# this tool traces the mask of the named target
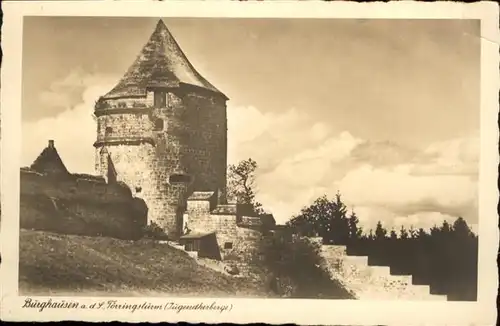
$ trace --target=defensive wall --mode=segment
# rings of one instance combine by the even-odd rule
[[[249,268],[251,259],[258,247],[259,243],[266,231],[274,225],[274,219],[271,215],[267,215],[258,217],[244,215],[246,207],[242,205],[230,204],[221,205],[217,203],[217,196],[216,192],[195,192],[187,199],[187,211],[186,213],[187,225],[191,233],[203,235],[205,234],[214,233],[219,250],[220,256],[223,261],[230,261],[237,266],[242,274],[247,273]],[[269,220],[266,224],[265,219]]]
[[[55,175],[39,173],[28,168],[22,168],[20,172],[20,227],[27,229],[34,229],[69,234],[74,234],[94,236],[109,236],[124,239],[135,239],[141,236],[143,227],[147,221],[147,208],[141,199],[132,197],[131,192],[125,185],[119,183],[113,184],[106,184],[102,178],[86,175]]]

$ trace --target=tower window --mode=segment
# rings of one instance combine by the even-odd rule
[[[224,249],[232,249],[233,247],[233,243],[231,242],[225,242],[224,247]]]
[[[156,90],[154,93],[154,104],[155,108],[165,108],[166,106],[166,99],[167,95],[166,91],[160,90]]]
[[[156,119],[154,125],[154,131],[163,131],[164,127],[164,123],[163,119]]]
[[[190,183],[192,179],[191,176],[183,174],[174,174],[169,177],[169,183],[172,184],[177,184]]]
[[[112,127],[106,127],[105,130],[105,134],[107,135],[112,133],[113,131]]]

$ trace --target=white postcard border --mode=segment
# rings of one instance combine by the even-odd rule
[[[498,283],[496,260],[499,240],[497,206],[498,129],[497,125],[499,78],[498,69],[499,60],[498,5],[492,2],[465,4],[447,2],[425,3],[410,2],[372,3],[296,1],[276,2],[190,1],[146,2],[137,1],[55,2],[38,1],[34,2],[3,2],[4,20],[2,32],[2,48],[4,56],[2,71],[1,106],[1,183],[2,219],[0,244],[2,263],[0,268],[1,296],[1,319],[12,321],[54,321],[58,320],[152,322],[166,321],[173,322],[180,321],[214,323],[225,322],[242,323],[263,322],[270,323],[375,325],[446,324],[492,324],[496,319],[496,299]],[[42,312],[21,308],[26,297],[17,295],[19,224],[19,181],[21,125],[22,17],[31,15],[49,16],[210,17],[371,18],[402,19],[481,19],[481,140],[479,205],[480,209],[479,232],[478,302],[433,302],[385,301],[369,302],[341,300],[175,298],[115,298],[128,303],[165,303],[172,301],[181,304],[211,303],[215,301],[219,305],[227,305],[232,309],[223,313],[216,311],[137,311],[133,313],[121,310],[46,309]],[[76,301],[80,304],[90,304],[112,298],[58,297],[58,300]]]

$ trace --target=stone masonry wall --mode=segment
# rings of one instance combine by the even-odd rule
[[[117,180],[123,182],[128,185],[133,195],[142,198],[146,203],[148,207],[148,220],[162,221],[161,209],[164,209],[161,205],[165,200],[158,191],[158,183],[154,168],[154,147],[150,144],[135,145],[137,146],[122,145],[106,146],[107,151],[110,156],[117,175]],[[98,166],[97,172],[102,175],[107,175],[107,169],[103,166]],[[100,159],[100,148],[96,148],[97,164],[106,161]]]
[[[58,179],[48,177],[39,173],[21,170],[20,175],[20,191],[21,195],[30,195],[43,194],[49,197],[70,200],[76,200],[97,202],[110,203],[129,201],[132,197],[130,190],[125,185],[119,184],[106,184],[104,181],[88,180],[70,175],[66,178],[62,179]]]
[[[97,141],[105,141],[107,137],[110,138],[121,138],[128,137],[126,138],[141,137],[152,137],[152,125],[149,116],[145,113],[139,114],[122,113],[120,114],[105,115],[97,117]],[[111,131],[106,132],[106,128],[111,128]]]
[[[239,269],[246,269],[251,256],[255,250],[261,238],[261,233],[256,230],[240,227],[237,224],[237,215],[210,214],[210,205],[209,201],[201,201],[188,201],[189,228],[195,233],[204,233],[215,232],[222,259],[236,262]],[[227,243],[231,243],[231,248],[226,248]]]
[[[184,98],[185,105],[190,109],[185,112],[187,122],[189,126],[189,148],[190,152],[186,156],[186,163],[192,171],[199,171],[193,185],[193,189],[197,191],[218,191],[219,197],[219,203],[226,203],[226,197],[225,193],[226,181],[227,157],[227,126],[226,103],[214,97],[199,94],[191,90]]]
[[[22,228],[62,233],[95,236],[101,235],[127,239],[136,239],[140,237],[142,228],[146,222],[146,215],[142,200],[133,197],[129,189],[121,183],[107,184],[100,178],[83,178],[76,175],[69,175],[63,178],[44,175],[33,171],[21,170],[20,181],[20,224]]]
[[[156,222],[166,229],[167,233],[175,236],[180,229],[178,223],[187,196],[194,191],[217,191],[220,196],[219,201],[225,203],[226,168],[227,162],[227,125],[225,100],[206,92],[199,92],[195,89],[176,89],[169,92],[167,96],[167,104],[165,108],[153,108],[153,92],[149,91],[146,97],[114,100],[107,100],[100,105],[105,109],[100,111],[96,109],[97,123],[96,169],[100,175],[106,175],[107,167],[101,155],[102,146],[106,147],[117,173],[117,180],[123,181],[131,188],[135,195],[142,197],[147,203],[149,210],[149,220]],[[191,177],[191,182],[179,185],[169,184],[169,177],[175,174],[185,175]],[[163,130],[155,130],[155,125],[159,120],[163,121]],[[135,193],[136,186],[142,188],[141,193]],[[124,143],[133,140],[137,142]]]
[[[182,187],[170,184],[168,180],[172,174],[189,175],[194,172],[187,170],[181,160],[181,153],[187,149],[189,144],[184,137],[185,127],[181,119],[184,108],[178,97],[169,92],[166,108],[155,108],[151,110],[151,124],[158,120],[163,121],[163,129],[159,130],[153,131],[155,142],[155,151],[154,156],[155,164],[153,168],[157,177],[156,191],[158,194],[158,199],[157,208],[161,210],[162,216],[158,221],[162,227],[166,228],[168,234],[174,236],[178,235],[179,229],[177,221],[179,213],[179,208],[183,201],[183,194]]]

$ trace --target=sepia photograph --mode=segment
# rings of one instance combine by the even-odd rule
[[[37,309],[78,308],[78,297],[102,300],[103,309],[156,309],[154,304],[132,308],[112,298],[172,298],[269,299],[312,299],[316,302],[373,302],[478,303],[480,225],[497,225],[497,216],[480,209],[482,138],[482,19],[423,18],[205,17],[150,15],[27,15],[22,17],[19,131],[17,135],[19,157],[7,173],[18,173],[17,199],[16,292],[24,298],[20,307]],[[210,301],[206,309],[233,310]]]

